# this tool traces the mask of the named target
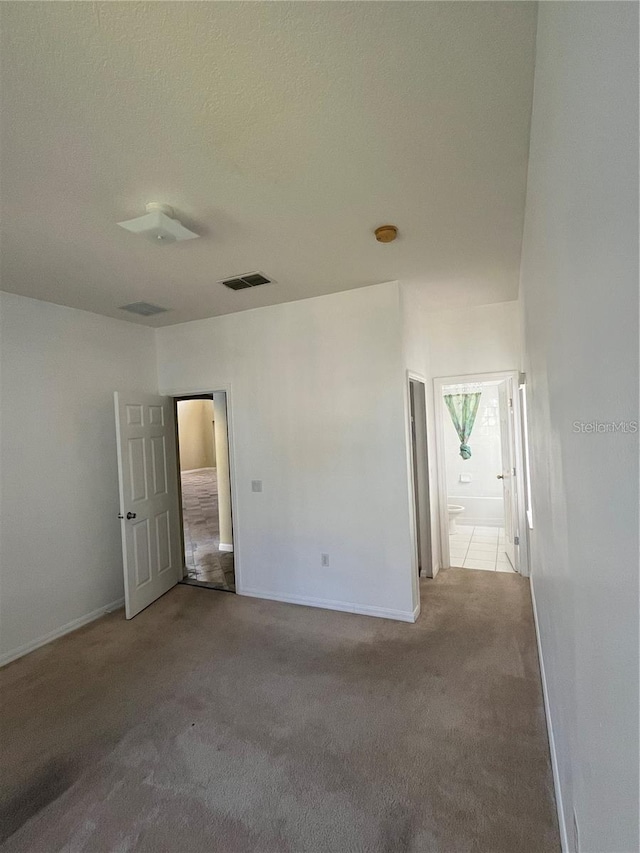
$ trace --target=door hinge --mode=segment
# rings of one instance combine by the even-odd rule
[[[520,540],[519,536],[514,536],[514,543],[515,545],[519,545],[520,544]]]
[[[513,408],[513,399],[511,396],[509,399],[509,408]]]

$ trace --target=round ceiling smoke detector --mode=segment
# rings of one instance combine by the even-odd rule
[[[377,241],[383,243],[393,242],[397,238],[398,231],[397,227],[393,225],[384,225],[377,228],[374,233]]]
[[[157,245],[164,245],[178,241],[197,238],[199,235],[184,227],[174,216],[174,211],[171,206],[159,203],[147,203],[146,208],[147,214],[135,219],[117,223],[122,227],[149,240]]]

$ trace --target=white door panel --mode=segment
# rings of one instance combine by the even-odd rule
[[[182,574],[182,560],[180,544],[178,488],[173,404],[171,398],[114,393],[115,402],[121,523],[123,552],[126,617],[131,618],[175,585]]]

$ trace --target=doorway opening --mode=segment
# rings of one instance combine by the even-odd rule
[[[434,381],[437,420],[439,492],[443,565],[473,570],[516,573],[526,568],[526,561],[520,564],[520,531],[525,535],[520,517],[523,510],[521,491],[522,472],[517,374],[506,373],[444,378]]]
[[[234,566],[232,514],[227,417],[227,396],[225,391],[217,391],[213,393],[174,398],[176,418],[177,449],[184,569],[181,583],[234,592],[236,588]]]
[[[433,577],[432,542],[430,520],[430,503],[426,408],[426,391],[424,379],[410,373],[408,377],[410,429],[411,471],[415,544],[418,576]]]

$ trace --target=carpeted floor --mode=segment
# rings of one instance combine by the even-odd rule
[[[130,622],[116,612],[0,670],[2,709],[2,782],[5,853],[125,853],[448,853],[559,853],[559,844],[528,583],[517,575],[451,569],[422,583],[423,613],[415,625],[177,587]]]
[[[235,591],[234,559],[232,552],[220,552],[219,547],[220,541],[218,507],[217,473],[215,468],[205,468],[181,473],[184,539],[185,543],[185,559],[189,581],[196,581],[211,587]]]

